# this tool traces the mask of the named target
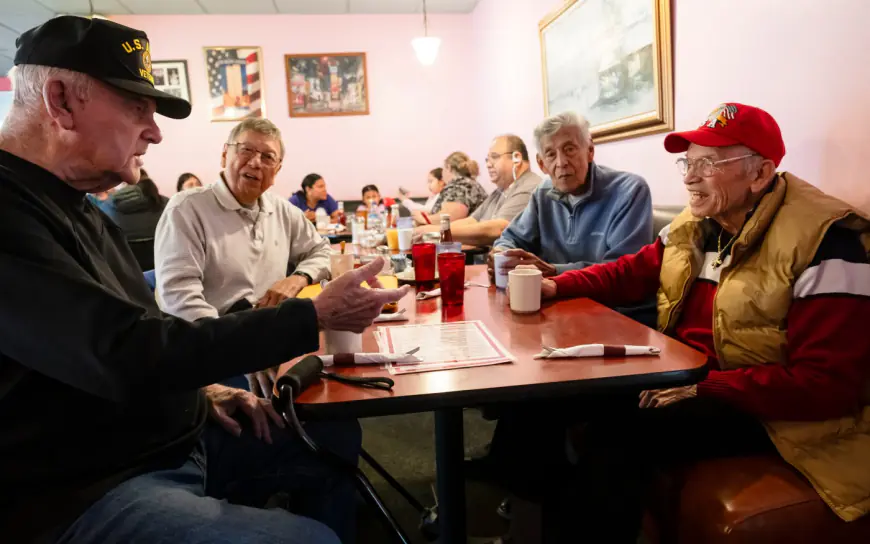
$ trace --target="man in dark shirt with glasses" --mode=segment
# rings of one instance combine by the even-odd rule
[[[353,487],[347,478],[330,470],[281,427],[281,420],[268,403],[245,392],[213,384],[230,376],[262,370],[318,348],[318,328],[361,331],[377,316],[383,304],[401,298],[407,290],[366,290],[358,283],[373,280],[383,261],[364,267],[333,283],[314,302],[291,299],[275,307],[194,323],[161,315],[123,235],[84,195],[138,181],[142,155],[162,138],[153,113],[180,119],[190,114],[190,103],[154,89],[149,44],[145,33],[105,20],[62,16],[24,33],[17,41],[13,79],[14,103],[0,131],[0,533],[9,542],[264,542],[333,543],[353,540]],[[309,427],[317,440],[353,461],[361,443],[356,421]],[[275,492],[287,492],[296,513],[257,509]],[[208,418],[224,423],[238,422],[232,435]]]

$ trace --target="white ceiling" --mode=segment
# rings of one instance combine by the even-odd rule
[[[422,12],[422,0],[92,0],[94,12],[104,15],[135,14],[308,14],[410,14]],[[90,14],[89,0],[0,0],[0,75],[4,75],[11,68],[15,48],[14,39],[22,32],[58,14]],[[434,13],[469,13],[474,9],[479,0],[427,0],[427,11]]]

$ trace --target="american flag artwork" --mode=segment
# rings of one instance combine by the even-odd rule
[[[234,121],[249,117],[264,117],[262,93],[261,67],[262,55],[261,50],[256,47],[205,47],[206,63],[209,85],[211,116],[211,121]]]

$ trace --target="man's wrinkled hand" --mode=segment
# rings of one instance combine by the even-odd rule
[[[556,283],[552,280],[544,278],[541,284],[541,296],[542,300],[551,299],[557,297],[557,288]],[[534,270],[538,268],[533,265],[518,265],[515,269],[530,269]],[[508,282],[506,290],[506,303],[510,304],[510,286]]]
[[[265,399],[271,399],[274,385],[277,380],[277,375],[278,367],[276,367],[254,373],[245,375],[249,384],[250,390],[255,396]]]
[[[240,436],[242,429],[241,424],[232,416],[241,411],[250,418],[255,436],[269,444],[272,442],[268,421],[270,418],[280,429],[285,427],[283,420],[273,407],[270,401],[257,397],[250,392],[217,384],[204,388],[209,404],[209,415],[226,430],[235,436]]]
[[[405,285],[398,289],[383,289],[377,279],[377,273],[381,271],[387,262],[381,257],[377,257],[374,261],[347,273],[330,282],[313,301],[318,319],[318,326],[322,329],[360,333],[373,323],[385,304],[398,301],[410,291],[410,286]],[[362,282],[367,282],[371,289],[361,287]]]
[[[505,260],[502,266],[502,272],[506,274],[515,267],[522,265],[533,265],[541,271],[544,277],[553,276],[557,275],[557,271],[555,266],[544,261],[537,256],[527,251],[520,249],[509,249],[504,251],[505,255],[512,258]]]
[[[298,293],[308,285],[308,281],[306,277],[299,275],[291,275],[275,283],[269,289],[257,303],[257,307],[271,307],[276,306],[286,299],[295,297]]]
[[[543,300],[546,300],[556,298],[557,294],[557,287],[556,282],[550,279],[544,278],[541,285],[541,296]]]
[[[697,385],[657,390],[649,390],[641,392],[639,404],[640,408],[659,408],[690,398],[697,396]]]

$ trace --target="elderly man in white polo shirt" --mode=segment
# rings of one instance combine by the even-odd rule
[[[267,119],[246,119],[233,128],[223,148],[221,159],[222,172],[218,181],[208,186],[175,194],[167,205],[157,227],[155,239],[155,272],[158,303],[164,312],[191,321],[216,317],[237,309],[274,306],[287,298],[294,297],[305,286],[329,277],[329,243],[319,235],[300,210],[286,200],[268,192],[281,166],[285,150],[279,129]],[[275,373],[264,371],[248,377],[253,393],[269,398]]]

